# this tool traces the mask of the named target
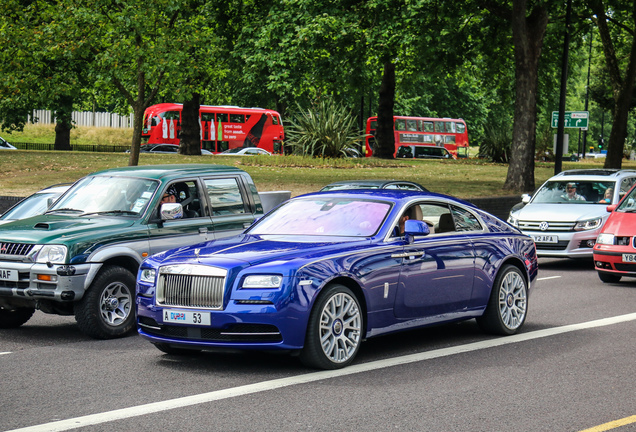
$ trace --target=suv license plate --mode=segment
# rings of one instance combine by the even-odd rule
[[[533,235],[532,237],[535,243],[558,243],[558,237],[553,235]]]
[[[198,312],[164,309],[163,312],[163,323],[177,323],[191,325],[198,325],[207,326],[211,325],[211,318],[209,312]]]
[[[0,280],[9,281],[18,281],[18,274],[17,270],[13,270],[5,269],[0,268]]]
[[[622,261],[625,262],[630,262],[628,263],[636,262],[636,254],[622,254]]]

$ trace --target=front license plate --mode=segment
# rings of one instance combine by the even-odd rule
[[[18,281],[18,274],[17,270],[1,269],[0,267],[0,280],[9,281]]]
[[[535,243],[558,243],[558,237],[554,235],[533,235],[532,237]]]
[[[636,254],[622,254],[622,261],[631,263],[636,262]]]
[[[164,309],[163,312],[163,323],[175,323],[191,325],[196,325],[209,326],[211,323],[211,317],[209,312],[197,312],[176,310]]]

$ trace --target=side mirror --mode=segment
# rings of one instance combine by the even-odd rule
[[[610,205],[606,207],[606,211],[611,213],[612,212],[615,210],[618,205],[616,204],[612,205]]]
[[[415,236],[425,236],[430,234],[430,230],[428,226],[425,222],[418,220],[405,220],[405,230],[404,234],[408,242],[408,243],[412,243]]]
[[[522,198],[522,202],[525,204],[529,203],[529,202],[531,199],[531,195],[527,194],[524,194],[520,197]]]
[[[183,219],[183,206],[179,203],[165,203],[161,205],[160,212],[160,219],[163,221],[168,220],[179,219]]]

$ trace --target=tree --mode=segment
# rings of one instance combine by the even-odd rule
[[[636,76],[636,5],[636,0],[629,3],[612,3],[611,8],[605,5],[603,0],[590,0],[590,7],[595,17],[595,22],[598,28],[605,58],[606,67],[612,88],[613,102],[612,116],[613,122],[608,145],[608,150],[604,167],[609,168],[621,168],[627,130],[627,126]],[[625,46],[620,48],[626,49],[623,62],[618,56],[615,41],[625,40]],[[612,38],[612,31],[616,34]],[[621,73],[621,66],[625,68]],[[614,28],[610,29],[610,23]]]

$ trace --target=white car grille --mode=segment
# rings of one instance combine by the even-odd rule
[[[523,231],[535,231],[548,232],[555,231],[553,232],[573,231],[576,224],[575,222],[566,222],[544,221],[518,221],[519,228]]]

